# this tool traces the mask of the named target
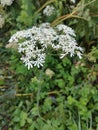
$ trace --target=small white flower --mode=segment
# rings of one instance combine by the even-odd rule
[[[36,67],[40,68],[40,66],[43,66],[43,64],[45,61],[45,54],[44,53],[40,55],[37,56],[39,56],[36,61],[33,62],[34,66],[38,66]]]
[[[47,5],[45,9],[43,10],[43,14],[47,16],[51,16],[53,13],[54,15],[55,9],[53,6]]]
[[[77,56],[81,59],[82,57],[82,53],[81,55],[80,51],[76,51]]]
[[[31,61],[26,57],[21,57],[21,59],[25,65],[25,67],[26,65],[29,71],[30,68],[34,68],[33,67],[32,61]]]
[[[60,54],[60,59],[63,59],[66,55],[67,54]]]
[[[76,36],[74,30],[71,28],[65,25],[61,24],[60,24],[55,27],[59,30],[57,31],[62,31],[64,33],[72,36]]]
[[[13,2],[14,0],[1,0],[1,3],[4,7],[5,5],[10,6]]]

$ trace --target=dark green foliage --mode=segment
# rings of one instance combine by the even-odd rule
[[[45,2],[44,0],[34,1],[36,0],[18,0],[14,1],[13,5],[9,7],[6,6],[4,9],[6,16],[6,21],[4,26],[0,31],[0,35],[4,35],[4,37],[0,37],[0,93],[0,130],[3,130],[3,128],[8,128],[8,130],[98,130],[98,63],[98,27],[98,2],[97,0],[91,4],[85,7],[83,5],[90,3],[91,0],[83,0],[79,3],[81,7],[77,15],[85,19],[71,18],[73,19],[67,19],[64,23],[71,26],[76,31],[78,43],[84,48],[83,57],[81,60],[76,57],[71,58],[68,56],[62,60],[58,58],[57,54],[54,52],[50,49],[49,51],[46,60],[44,67],[39,69],[35,68],[29,71],[20,60],[20,55],[18,54],[16,49],[6,49],[5,46],[8,40],[13,33],[19,30],[28,28],[36,24],[42,23],[46,21],[48,22],[52,22],[58,17],[71,12],[73,10],[69,7],[73,5],[70,1],[64,0],[56,0],[55,2],[51,3],[56,9],[55,15],[47,18],[43,15],[42,10],[39,13],[38,10]],[[52,73],[48,74],[46,72],[47,69],[51,70]],[[50,54],[50,50],[51,50],[52,55]]]

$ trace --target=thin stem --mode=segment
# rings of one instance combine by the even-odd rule
[[[19,93],[21,94],[17,93],[15,95],[16,97],[27,96],[32,96],[34,94],[31,93],[27,93],[23,94]],[[57,91],[51,91],[47,93],[47,95],[56,94],[60,93]],[[38,94],[39,96],[40,92],[40,90]]]
[[[50,91],[52,92],[48,92],[48,95],[54,94],[58,94],[60,92],[56,91]]]
[[[38,115],[42,120],[46,122],[46,121],[41,115],[39,109],[40,98],[40,94],[42,85],[41,83],[42,79],[42,73],[44,70],[44,66],[40,72],[39,79],[38,77],[39,83],[37,95],[37,103]]]
[[[40,118],[41,116],[39,110],[39,106],[40,96],[41,86],[41,82],[40,84],[42,76],[42,72],[41,70],[39,78],[38,81],[39,79],[39,83],[40,85],[38,87],[37,98],[37,102],[38,114]]]
[[[93,0],[84,5],[84,7],[87,6],[96,1],[97,0]]]
[[[65,15],[60,18],[57,19],[51,23],[51,26],[55,26],[56,25],[69,18],[73,16],[72,15],[76,13],[77,11],[78,10],[74,10],[72,13]],[[60,19],[60,20],[59,21],[59,19]]]
[[[75,15],[71,15],[73,16],[69,18],[77,18],[82,19],[86,21],[88,21],[88,20],[82,17]]]
[[[87,130],[89,129],[88,123],[88,119],[87,118],[86,123]]]
[[[92,114],[90,114],[90,130],[92,130]]]
[[[51,26],[55,26],[67,19],[70,18],[79,18],[87,21],[85,18],[75,15],[79,9],[78,5],[77,7],[75,7],[73,11],[72,12],[72,13],[64,15],[58,18],[51,23]],[[92,0],[92,1],[82,6],[82,8],[87,6],[92,3],[96,1],[97,0]]]
[[[51,23],[51,26],[53,26],[53,24],[54,24],[65,17],[66,17],[70,14],[65,14],[67,15],[64,15],[60,17],[59,17]]]
[[[91,16],[94,17],[98,17],[98,14],[92,14],[91,12]]]
[[[32,96],[32,93],[24,94],[17,94],[19,93],[15,94],[15,96],[19,97],[24,96]]]
[[[81,130],[81,120],[80,115],[79,113],[79,117],[78,124],[79,130]]]

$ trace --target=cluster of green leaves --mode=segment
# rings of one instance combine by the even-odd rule
[[[96,10],[98,10],[98,0],[90,4],[91,0],[81,0],[78,4],[74,5],[68,0],[49,0],[45,4],[44,0],[39,1],[33,0],[18,0],[14,1],[13,5],[5,8],[6,16],[6,20],[5,25],[0,32],[0,33],[4,34],[4,37],[0,38],[0,42],[2,43],[0,55],[0,60],[3,62],[0,62],[1,71],[0,72],[0,129],[8,128],[8,130],[90,130],[94,129],[98,130],[98,64],[97,66],[98,58],[98,49],[97,42],[98,44],[97,15]],[[43,22],[52,22],[56,19],[66,14],[70,14],[72,10],[72,6],[76,6],[80,8],[77,12],[77,18],[72,18],[62,22],[69,25],[75,29],[77,36],[77,40],[84,49],[84,52],[82,60],[77,59],[77,57],[71,58],[66,56],[62,61],[56,56],[54,52],[48,54],[46,60],[44,67],[39,69],[35,68],[31,70],[27,69],[20,60],[20,56],[15,49],[5,49],[4,47],[10,35],[17,31],[17,30],[24,29]],[[56,9],[55,15],[47,17],[43,15],[42,11],[47,4],[52,4]],[[4,86],[8,86],[8,89],[4,88]],[[88,4],[88,6],[84,5]]]

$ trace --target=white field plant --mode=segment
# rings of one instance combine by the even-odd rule
[[[76,54],[81,60],[82,56],[83,49],[80,47],[79,47],[75,39],[76,36],[74,30],[66,25],[62,24],[60,24],[55,27],[51,27],[50,23],[43,23],[38,26],[33,26],[32,28],[25,30],[19,31],[12,35],[9,41],[9,44],[14,43],[16,43],[18,46],[18,51],[21,55],[21,58],[20,58],[25,65],[26,67],[27,65],[28,69],[32,68],[35,66],[37,66],[39,68],[43,66],[45,62],[45,60],[47,53],[47,48],[50,47],[56,51],[61,59],[65,57],[66,55],[70,55],[71,57],[75,55]]]

